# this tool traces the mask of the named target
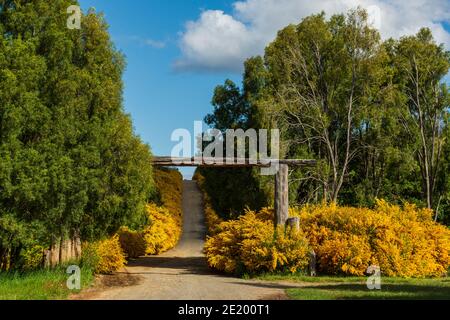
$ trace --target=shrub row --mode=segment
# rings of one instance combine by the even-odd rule
[[[154,170],[154,178],[158,193],[156,203],[151,203],[147,205],[146,210],[149,223],[142,230],[138,231],[131,230],[127,228],[122,228],[119,233],[121,245],[125,253],[128,258],[136,258],[146,254],[153,255],[162,253],[173,248],[178,242],[182,232],[182,176],[180,172],[176,170]]]
[[[171,214],[166,208],[157,206],[153,204],[147,206],[147,211],[151,220],[150,224],[143,232],[146,245],[146,254],[151,255],[157,255],[171,249],[176,246],[181,235],[181,227],[179,222]]]
[[[169,213],[181,221],[182,217],[182,202],[183,182],[183,178],[181,173],[177,170],[162,169],[154,170],[154,179],[157,191],[158,191],[158,199],[157,204],[166,208]]]
[[[322,206],[307,206],[293,213],[301,217],[302,227],[317,255],[319,271],[329,274],[363,275],[371,264],[379,266],[385,276],[407,277],[437,277],[445,275],[450,265],[450,233],[449,229],[433,221],[431,210],[418,208],[414,205],[406,204],[402,207],[395,205],[391,205],[384,201],[378,201],[375,209],[344,207],[340,207],[336,205]]]
[[[378,265],[385,276],[398,277],[437,277],[445,275],[450,265],[450,233],[449,229],[432,221],[432,211],[407,204],[402,207],[390,204],[379,200],[375,209],[344,207],[334,205],[308,206],[301,209],[291,208],[290,215],[301,217],[301,231],[295,232],[276,229],[273,224],[273,209],[264,209],[258,213],[248,211],[238,219],[221,223],[216,234],[208,238],[205,249],[209,266],[228,273],[242,272],[283,271],[296,272],[305,269],[309,262],[309,250],[313,249],[317,255],[318,271],[325,274],[363,276],[370,265]]]
[[[126,262],[125,256],[120,244],[119,237],[116,233],[112,238],[90,243],[85,243],[83,246],[82,263],[91,267],[92,267],[95,273],[102,274],[110,274],[120,269],[125,266]]]
[[[208,266],[227,273],[241,274],[245,273],[272,272],[282,270],[294,273],[306,268],[309,262],[308,258],[310,249],[306,238],[302,231],[284,230],[280,227],[275,231],[273,220],[273,210],[263,208],[259,213],[249,210],[242,216],[235,220],[223,221],[215,211],[212,206],[210,198],[204,186],[205,178],[197,171],[194,177],[203,193],[203,197],[205,218],[209,236],[206,242],[204,250],[207,258]]]
[[[133,259],[145,255],[153,255],[162,253],[172,248],[178,243],[182,230],[182,176],[177,170],[154,170],[154,178],[158,193],[155,202],[147,205],[146,210],[148,224],[138,231],[123,226],[112,238],[84,245],[83,254],[83,261],[92,267],[96,273],[109,274],[120,269],[125,265],[126,259]]]
[[[306,238],[302,231],[286,230],[279,228],[275,231],[273,220],[266,220],[265,209],[260,213],[257,214],[252,211],[247,211],[246,214],[237,219],[224,222],[219,225],[217,234],[208,238],[205,247],[205,251],[209,266],[228,273],[239,273],[248,272],[252,273],[282,271],[288,271],[293,273],[305,269],[308,264],[309,246]]]

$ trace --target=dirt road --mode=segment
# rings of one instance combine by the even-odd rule
[[[181,241],[177,247],[171,251],[159,256],[142,258],[130,263],[121,275],[128,279],[138,279],[136,284],[123,287],[105,288],[98,292],[93,292],[89,295],[89,299],[116,300],[233,300],[285,299],[284,289],[291,286],[287,284],[272,283],[239,279],[218,274],[208,268],[202,251],[206,234],[203,216],[202,196],[195,182],[185,180],[183,195],[184,229]]]

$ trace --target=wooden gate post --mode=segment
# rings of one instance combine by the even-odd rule
[[[284,164],[279,164],[279,170],[276,175],[275,180],[275,204],[274,202],[275,209],[275,221],[276,225],[280,225],[285,226],[289,216],[288,209],[289,211],[289,169],[288,165]]]

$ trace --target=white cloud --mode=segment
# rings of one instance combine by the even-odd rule
[[[227,14],[222,11],[216,11],[210,10],[202,13],[199,20],[188,22],[186,26],[186,31],[183,35],[181,45],[181,49],[184,57],[176,62],[175,67],[179,69],[189,68],[212,69],[224,69],[235,68],[243,62],[243,55],[253,51],[255,46],[261,45],[253,36],[252,30],[242,22]]]
[[[384,38],[401,36],[415,33],[422,27],[430,27],[437,41],[450,47],[450,34],[443,26],[442,21],[450,22],[450,0],[411,0],[407,1],[399,0],[323,0],[319,1],[303,0],[241,0],[233,4],[234,9],[232,14],[226,14],[222,11],[213,10],[203,11],[198,20],[188,22],[184,31],[181,36],[180,45],[182,56],[174,65],[177,70],[204,70],[215,71],[220,70],[241,71],[243,61],[251,56],[261,54],[268,43],[275,38],[277,31],[291,23],[299,23],[301,19],[309,15],[325,11],[328,15],[345,12],[358,6],[369,8],[373,6],[379,7],[380,17],[379,24],[381,33]]]

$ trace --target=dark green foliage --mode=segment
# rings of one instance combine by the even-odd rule
[[[258,175],[258,170],[246,168],[199,168],[198,170],[205,178],[205,187],[211,199],[211,203],[218,214],[224,219],[235,218],[243,213],[246,208],[254,210],[258,210],[268,205],[268,197],[261,186]]]
[[[150,160],[150,151],[133,132],[130,118],[124,114],[122,103],[122,75],[125,65],[122,55],[116,51],[110,40],[106,24],[102,16],[91,12],[82,18],[82,30],[71,30],[67,28],[67,8],[77,1],[61,0],[6,1],[0,0],[0,218],[15,222],[18,229],[30,230],[29,224],[41,223],[43,229],[34,237],[27,233],[14,232],[14,242],[6,243],[12,248],[21,248],[28,240],[48,246],[57,238],[64,238],[82,234],[84,240],[102,237],[114,232],[122,225],[137,225],[144,219],[144,206],[152,188]],[[11,233],[0,224],[0,247],[4,247],[3,231]]]
[[[238,215],[243,213],[244,209],[249,208],[257,211],[268,204],[267,194],[262,187],[261,180],[258,174],[258,170],[250,168],[200,168],[199,171],[205,178],[205,185],[215,210],[225,219]],[[206,116],[205,121],[210,126],[223,132],[225,137],[226,129],[242,129],[246,130],[255,126],[255,114],[249,99],[246,98],[247,94],[242,92],[231,80],[226,80],[224,85],[216,87],[212,101],[214,108],[214,112]]]

